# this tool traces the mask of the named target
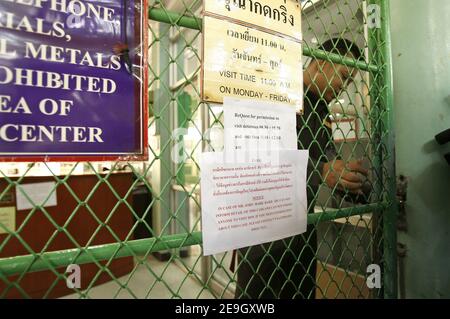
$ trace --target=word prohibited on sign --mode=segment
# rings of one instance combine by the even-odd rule
[[[142,0],[129,0],[126,7],[118,0],[81,2],[77,1],[31,1],[13,0],[0,2],[0,160],[5,161],[39,161],[43,159],[53,161],[113,160],[117,159],[140,160],[147,158],[147,80],[145,40],[146,30],[146,2]]]

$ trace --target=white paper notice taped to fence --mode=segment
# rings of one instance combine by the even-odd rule
[[[308,151],[290,150],[278,151],[278,161],[274,158],[267,162],[253,158],[249,152],[243,152],[249,159],[240,163],[226,161],[224,153],[203,153],[201,159],[201,193],[202,213],[203,247],[205,256],[282,239],[304,233],[307,226],[307,209],[306,180],[308,157]]]
[[[295,108],[287,104],[276,103],[254,100],[224,97],[224,108],[225,140],[224,140],[226,152],[240,151],[245,150],[268,150],[276,152],[280,150],[297,150],[296,121],[296,112]]]

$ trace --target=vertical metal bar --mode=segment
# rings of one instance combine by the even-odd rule
[[[168,163],[168,166],[172,165],[170,144],[172,138],[171,125],[172,111],[170,106],[172,102],[173,94],[165,88],[170,87],[170,67],[165,68],[165,66],[170,66],[172,62],[171,57],[171,52],[167,53],[167,48],[170,48],[170,41],[169,37],[171,25],[161,24],[159,27],[159,63],[160,67],[158,77],[159,85],[155,90],[155,113],[157,129],[160,139],[160,153],[158,159],[160,164],[159,173],[159,186],[158,203],[155,208],[155,214],[159,220],[156,226],[155,232],[158,236],[171,234],[171,209],[170,205],[171,201],[171,187],[166,185],[172,180],[172,173],[162,163]],[[169,227],[163,228],[167,223],[169,223]],[[163,254],[168,253],[168,251],[164,251]]]
[[[370,73],[370,101],[371,147],[373,176],[373,193],[374,197],[371,201],[378,202],[383,202],[383,176],[381,146],[381,134],[383,130],[382,124],[380,120],[382,105],[380,101],[380,86],[382,86],[381,71],[382,61],[379,50],[380,36],[377,28],[372,25],[368,25],[368,34],[369,62],[377,65],[377,71]],[[383,214],[374,214],[372,217],[374,226],[372,236],[372,262],[381,266],[383,262],[383,247],[379,245],[383,240]],[[375,298],[383,296],[383,288],[373,291],[373,297]],[[377,0],[368,0],[366,5],[379,5]],[[367,19],[370,13],[366,7]],[[368,20],[366,23],[369,24]]]
[[[210,106],[206,103],[201,103],[200,109],[202,137],[202,151],[206,152],[207,151],[212,151],[208,141],[204,137],[207,135],[205,134],[210,127],[211,118],[210,117]],[[201,277],[204,284],[209,284],[208,281],[211,275],[212,271],[212,256],[202,256],[201,263]]]
[[[393,102],[393,86],[392,63],[392,47],[390,29],[390,11],[389,0],[381,0],[381,30],[383,69],[383,78],[384,86],[382,92],[383,102],[385,109],[383,121],[385,132],[382,137],[386,155],[385,164],[387,182],[386,184],[388,188],[387,192],[388,200],[390,206],[386,211],[383,219],[384,241],[384,298],[397,298],[397,228],[396,230],[397,218],[396,187],[395,156],[395,142],[394,125]]]

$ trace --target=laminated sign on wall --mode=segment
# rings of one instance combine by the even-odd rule
[[[254,99],[287,104],[294,106],[299,113],[302,109],[303,82],[302,77],[302,57],[301,8],[299,3],[294,0],[231,1],[225,0],[204,0],[202,79],[201,83],[203,100],[207,102],[222,103],[225,96]]]
[[[75,160],[139,160],[147,158],[147,69],[146,65],[147,53],[146,44],[147,10],[146,0],[100,0],[84,1],[62,0],[30,1],[7,0],[0,3],[0,160],[6,161]]]

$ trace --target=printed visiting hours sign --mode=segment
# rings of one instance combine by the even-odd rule
[[[225,96],[254,99],[289,104],[295,107],[299,113],[302,109],[303,96],[301,30],[301,8],[299,2],[292,0],[265,0],[261,1],[243,0],[205,0],[204,5],[203,34],[202,95],[204,101],[218,103],[222,103]]]
[[[33,161],[44,160],[65,161],[122,159],[127,160],[141,160],[146,158],[147,121],[146,30],[147,13],[146,0],[91,0],[0,0],[0,161]]]

